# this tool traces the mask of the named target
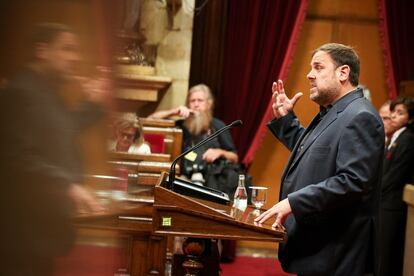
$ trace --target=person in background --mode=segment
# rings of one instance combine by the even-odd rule
[[[206,84],[199,84],[190,88],[187,95],[186,106],[181,106],[168,110],[155,112],[149,116],[149,118],[162,119],[174,116],[179,116],[185,119],[178,123],[183,130],[183,151],[195,145],[202,140],[216,131],[225,126],[223,122],[213,116],[214,99],[210,89]],[[207,144],[194,151],[195,155],[194,161],[185,157],[183,169],[183,174],[191,178],[192,169],[194,164],[210,164],[220,159],[227,160],[233,163],[238,163],[238,155],[231,136],[229,132],[224,132]]]
[[[115,140],[109,142],[109,150],[112,151],[126,152],[134,154],[151,154],[151,150],[149,145],[145,142],[142,130],[142,125],[136,115],[132,113],[123,113],[118,115],[116,119],[114,124]]]
[[[403,191],[406,184],[411,183],[414,160],[414,100],[402,97],[395,100],[390,103],[390,125],[394,130],[386,150],[383,167],[383,173],[381,191],[381,230],[380,239],[381,265],[379,275],[383,276],[390,275],[402,275],[406,223],[407,215],[407,207],[403,199]]]
[[[279,259],[285,272],[301,275],[335,276],[344,275],[362,276],[366,273],[376,273],[378,265],[378,256],[375,256],[377,243],[381,168],[384,149],[384,131],[380,117],[369,101],[363,95],[362,89],[357,88],[361,63],[356,53],[351,47],[336,43],[328,43],[317,48],[312,54],[311,69],[307,76],[310,83],[310,99],[319,105],[320,111],[307,128],[302,127],[293,110],[294,105],[303,94],[298,92],[291,99],[286,96],[282,80],[276,82],[272,85],[274,118],[268,125],[271,132],[292,152],[281,181],[281,196],[279,202],[256,218],[256,223],[261,224],[270,219],[275,219],[273,227],[284,225],[288,235],[286,243],[279,244]]]
[[[4,91],[0,93],[0,116],[2,131],[0,138],[0,170],[2,181],[2,189],[0,203],[3,222],[1,229],[1,275],[52,275],[54,258],[67,252],[74,243],[75,233],[71,218],[78,213],[95,213],[103,210],[91,192],[82,185],[83,175],[80,147],[77,140],[81,130],[97,122],[103,115],[102,104],[104,93],[85,93],[90,100],[85,101],[78,105],[75,111],[70,110],[60,95],[60,91],[66,83],[78,81],[75,77],[76,67],[80,60],[78,39],[73,30],[64,25],[53,23],[45,23],[37,25],[31,46],[32,57],[25,68],[9,81]]]
[[[238,154],[232,138],[230,132],[226,131],[221,134],[208,143],[202,146],[185,157],[181,164],[181,174],[193,180],[194,183],[199,183],[215,189],[220,190],[228,194],[230,198],[233,198],[237,185],[239,171],[233,168],[238,168]],[[156,112],[150,115],[149,118],[162,119],[177,116],[185,119],[177,122],[183,131],[183,151],[187,150],[226,125],[223,122],[213,116],[214,99],[210,88],[204,84],[198,84],[189,89],[186,100],[186,105],[166,110]],[[220,256],[223,261],[230,262],[234,260],[235,256],[235,244],[233,241],[221,240],[219,246]],[[222,173],[226,170],[228,173]],[[220,244],[223,245],[221,249]]]
[[[385,137],[386,141],[386,145],[388,144],[391,138],[391,137],[395,130],[391,123],[391,112],[390,107],[391,101],[386,101],[380,108],[379,110],[379,114],[382,120],[384,125]]]

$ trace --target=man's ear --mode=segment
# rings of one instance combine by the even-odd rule
[[[48,44],[44,43],[36,43],[35,48],[35,57],[42,60],[47,59],[48,53]]]
[[[338,73],[338,77],[340,81],[344,81],[348,79],[349,79],[350,67],[347,65],[343,65],[339,67]]]

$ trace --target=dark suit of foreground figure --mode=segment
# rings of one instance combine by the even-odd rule
[[[96,105],[86,102],[79,106],[77,112],[69,111],[58,92],[65,80],[71,79],[73,65],[78,61],[76,37],[67,27],[54,24],[39,25],[34,44],[34,60],[14,78],[10,82],[6,91],[1,91],[1,124],[3,132],[0,138],[1,157],[0,168],[2,184],[0,205],[1,216],[4,223],[1,228],[1,275],[52,275],[53,258],[67,251],[74,241],[74,230],[71,224],[71,217],[76,210],[91,211],[99,211],[100,207],[88,191],[80,185],[82,176],[80,152],[77,140],[80,129],[96,120],[101,113]]]
[[[380,179],[379,179],[384,142],[384,130],[378,114],[364,97],[361,89],[357,89],[359,70],[359,61],[355,52],[349,47],[339,44],[326,44],[317,49],[312,56],[311,69],[308,75],[311,85],[310,98],[321,106],[321,111],[306,129],[302,127],[292,110],[295,103],[302,93],[298,93],[291,99],[287,98],[281,81],[273,85],[274,113],[276,118],[268,124],[271,131],[292,153],[282,178],[280,202],[257,218],[257,222],[262,223],[272,217],[276,217],[276,223],[284,223],[288,233],[288,241],[280,246],[279,258],[285,271],[302,275],[330,275],[357,276],[374,270],[374,255],[375,251],[379,208]]]

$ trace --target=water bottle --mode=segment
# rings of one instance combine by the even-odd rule
[[[236,191],[234,195],[234,200],[233,207],[243,211],[247,208],[247,203],[248,199],[247,192],[245,186],[245,175],[241,174],[240,173],[239,178],[238,185]]]
[[[171,252],[167,252],[166,254],[165,271],[164,275],[167,276],[171,276],[172,274],[172,265],[173,267],[172,262],[173,256]]]

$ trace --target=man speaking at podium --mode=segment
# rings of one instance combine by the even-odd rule
[[[298,93],[289,99],[285,93],[282,80],[272,85],[274,118],[268,125],[271,132],[292,152],[281,181],[281,201],[265,212],[255,220],[259,224],[272,218],[276,219],[274,226],[279,223],[286,226],[288,237],[287,242],[281,245],[279,251],[279,259],[285,271],[301,275],[357,276],[375,272],[379,266],[376,254],[376,241],[379,206],[380,174],[384,143],[384,129],[378,114],[371,105],[363,96],[362,90],[357,88],[360,68],[358,56],[352,48],[341,44],[332,43],[321,46],[313,52],[310,71],[307,76],[310,83],[310,99],[319,105],[321,110],[306,129],[301,126],[292,109],[303,93]]]

